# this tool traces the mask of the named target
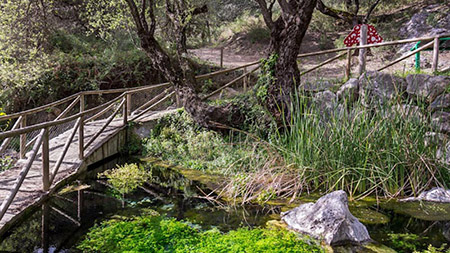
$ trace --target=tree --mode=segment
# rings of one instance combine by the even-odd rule
[[[125,0],[135,25],[137,34],[140,40],[140,46],[146,53],[151,60],[154,68],[162,72],[165,77],[174,87],[186,110],[193,118],[198,123],[209,128],[216,128],[217,124],[221,124],[235,127],[240,125],[244,119],[238,108],[231,104],[223,106],[211,106],[204,102],[196,93],[194,88],[196,82],[193,71],[190,67],[188,62],[186,44],[186,30],[194,16],[207,12],[207,5],[197,6],[185,0],[166,0],[162,2],[164,5],[164,13],[169,19],[172,24],[174,37],[176,45],[176,55],[172,58],[161,46],[155,36],[156,29],[158,24],[155,13],[157,0],[142,0],[139,4],[134,0]]]
[[[274,81],[268,84],[266,101],[264,103],[269,112],[280,122],[283,118],[290,118],[290,113],[291,97],[295,90],[295,86],[300,84],[300,72],[297,63],[297,56],[299,53],[301,44],[312,17],[312,14],[316,5],[316,0],[277,0],[281,10],[281,14],[278,18],[274,19],[273,10],[276,0],[254,0],[259,4],[265,23],[271,31],[271,38],[269,50],[270,54],[275,56],[276,60],[274,67]]]

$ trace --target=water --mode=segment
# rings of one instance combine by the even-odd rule
[[[174,170],[163,166],[153,170],[154,182],[126,197],[126,204],[112,196],[111,189],[101,180],[96,179],[97,173],[113,166],[120,161],[115,160],[92,169],[70,187],[65,189],[63,193],[53,197],[46,203],[13,227],[0,240],[0,252],[78,252],[76,246],[91,227],[105,219],[123,219],[151,212],[155,210],[162,214],[182,220],[187,220],[202,229],[209,229],[215,227],[224,232],[244,226],[251,227],[265,226],[268,220],[279,219],[279,213],[290,207],[281,203],[274,203],[265,206],[253,205],[248,205],[244,207],[235,207],[215,204],[213,200],[205,198],[203,192],[208,192],[207,187],[198,181],[189,179]],[[350,202],[350,209],[367,227],[371,236],[375,240],[388,246],[396,247],[389,234],[409,234],[420,235],[413,242],[431,243],[436,247],[448,242],[446,237],[450,239],[450,223],[444,220],[450,220],[450,205],[429,205],[415,203],[401,204],[392,201],[385,203],[378,204],[373,200]]]

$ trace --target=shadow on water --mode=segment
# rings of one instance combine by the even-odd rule
[[[51,198],[33,213],[14,226],[0,240],[0,252],[78,252],[75,246],[80,242],[91,227],[105,219],[125,219],[150,212],[155,210],[164,215],[187,221],[203,229],[217,228],[224,232],[241,227],[263,227],[270,220],[279,218],[279,213],[286,207],[281,204],[273,204],[264,206],[250,205],[243,207],[224,206],[215,204],[204,198],[204,192],[208,193],[207,187],[198,181],[189,179],[173,169],[163,166],[155,166],[149,162],[143,165],[152,170],[152,181],[139,189],[134,193],[126,196],[125,202],[114,197],[110,187],[104,181],[97,178],[98,173],[126,162],[140,162],[127,158],[122,161],[118,160],[111,161],[94,168],[89,168],[88,172],[80,176],[78,181],[67,187]],[[393,248],[396,244],[389,240],[391,234],[412,234],[419,235],[418,243],[431,244],[439,247],[450,239],[450,223],[446,221],[450,212],[450,207],[446,205],[436,205],[431,208],[422,204],[400,204],[394,201],[378,204],[372,201],[366,201],[350,205],[352,213],[366,225],[372,238],[377,241]]]

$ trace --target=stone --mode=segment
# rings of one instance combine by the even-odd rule
[[[446,144],[447,137],[446,135],[441,133],[435,132],[426,132],[425,135],[425,144],[426,146],[435,145],[443,145],[445,142]]]
[[[358,97],[358,91],[359,83],[358,79],[354,78],[350,78],[345,84],[340,87],[336,94],[339,100],[341,100],[345,99],[349,102],[354,102]]]
[[[450,77],[446,76],[433,76],[422,74],[414,74],[406,76],[407,88],[407,92],[410,97],[416,99],[424,101],[431,103],[441,94],[448,88],[450,87]]]
[[[329,81],[325,80],[319,80],[321,81],[311,82],[307,82],[299,86],[299,90],[301,90],[309,92],[316,92],[325,91],[330,89],[336,86]]]
[[[450,190],[447,190],[443,188],[437,187],[435,187],[428,191],[422,192],[418,197],[414,197],[406,198],[399,201],[405,202],[410,201],[425,201],[441,203],[450,203]]]
[[[403,95],[407,87],[407,84],[404,79],[390,74],[375,71],[371,71],[364,74],[359,78],[359,95],[361,99],[362,104],[367,107],[383,105]]]
[[[430,108],[433,111],[442,109],[446,109],[450,108],[450,94],[441,94],[431,103]]]
[[[449,141],[446,145],[442,144],[441,145],[437,150],[436,153],[436,158],[442,162],[448,165],[450,165],[450,143]]]
[[[450,113],[442,111],[438,111],[432,114],[431,124],[436,131],[442,132],[448,134],[450,134]]]
[[[365,226],[356,218],[350,213],[348,206],[348,199],[346,193],[340,190],[328,194],[318,199],[316,203],[309,203],[303,204],[291,210],[281,214],[283,222],[286,222],[289,228],[301,233],[309,235],[317,239],[324,240],[325,243],[332,245],[340,245],[348,243],[359,244],[366,242],[371,241],[369,234]]]

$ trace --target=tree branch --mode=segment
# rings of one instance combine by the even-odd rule
[[[138,9],[134,0],[126,0],[130,10],[130,12],[135,22],[137,30],[138,33],[145,34],[146,32],[141,21]]]
[[[367,23],[369,19],[369,18],[373,11],[376,7],[381,1],[382,0],[377,0],[369,9],[366,16],[364,17],[363,22],[363,23]]]
[[[259,5],[265,22],[269,29],[272,29],[274,25],[274,22],[272,18],[272,9],[275,2],[275,0],[273,0],[270,4],[268,8],[266,1],[267,0],[255,0]]]
[[[352,22],[353,18],[358,14],[356,14],[359,10],[359,2],[360,1],[356,0],[355,3],[358,3],[355,11],[356,13],[355,14],[351,14],[351,13],[346,11],[335,9],[333,9],[325,5],[322,0],[317,0],[317,4],[316,8],[323,14],[334,18],[343,20],[347,23],[352,24]]]
[[[147,2],[147,0],[142,0],[142,7],[141,14],[140,18],[142,22],[143,29],[147,32],[149,31],[148,24],[146,18]]]
[[[149,32],[151,36],[154,36],[156,28],[156,20],[154,12],[155,8],[155,0],[149,0],[149,8],[150,22],[150,27]]]
[[[206,4],[204,5],[203,6],[194,8],[193,12],[192,10],[192,15],[195,15],[193,16],[201,14],[209,12],[208,11],[208,7]]]

